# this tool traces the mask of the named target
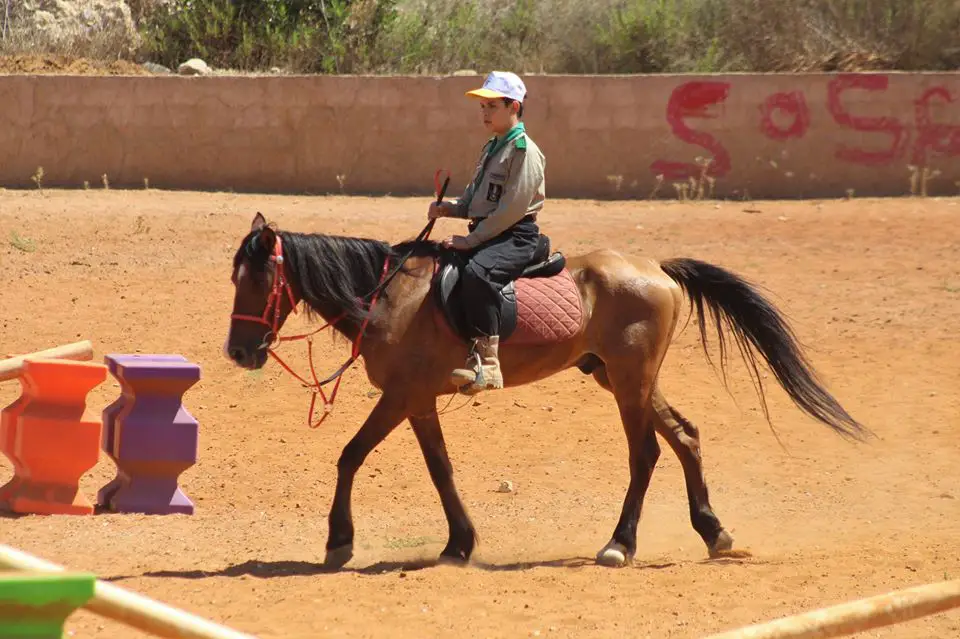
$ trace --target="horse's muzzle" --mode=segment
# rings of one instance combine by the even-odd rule
[[[262,349],[249,349],[239,346],[232,346],[227,348],[227,354],[231,361],[243,368],[254,370],[263,367],[266,362],[267,356],[266,350]]]

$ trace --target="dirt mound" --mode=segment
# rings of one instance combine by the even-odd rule
[[[150,75],[149,71],[138,64],[124,60],[104,61],[50,54],[19,54],[15,55],[0,56],[0,74],[56,74],[79,75]]]

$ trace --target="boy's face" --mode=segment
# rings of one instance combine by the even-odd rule
[[[519,109],[519,104],[515,102],[507,106],[501,98],[485,98],[480,101],[481,113],[484,125],[490,131],[496,135],[501,135],[507,132],[515,123],[515,115]]]

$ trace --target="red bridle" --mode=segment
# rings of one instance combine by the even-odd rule
[[[264,339],[269,354],[287,371],[313,392],[308,418],[308,427],[317,428],[331,412],[343,375],[359,356],[363,337],[371,315],[388,278],[390,259],[385,260],[379,283],[372,296],[368,312],[361,325],[357,336],[353,344],[350,358],[334,373],[322,381],[317,379],[313,362],[312,343],[312,336],[334,325],[346,316],[343,314],[312,332],[300,335],[279,337],[280,312],[282,296],[285,291],[291,306],[291,312],[296,313],[297,301],[285,273],[281,236],[276,235],[274,250],[270,258],[275,265],[275,274],[274,281],[263,312],[261,316],[238,314],[231,314],[232,319],[250,321],[266,325],[271,329],[267,336],[273,339]],[[294,341],[307,338],[308,344],[308,355],[313,383],[308,382],[290,368],[269,345],[275,341],[279,342]],[[442,201],[450,180],[450,172],[439,168],[434,177],[438,203]],[[324,404],[324,415],[316,424],[312,423],[318,393],[322,397]],[[417,241],[428,239],[436,220],[431,219],[426,226],[417,237]],[[335,379],[336,383],[329,399],[321,388]],[[413,251],[401,259],[399,269]],[[442,185],[439,177],[445,173],[446,177]],[[269,320],[273,306],[273,321]]]
[[[313,392],[308,418],[308,427],[317,428],[331,412],[343,375],[359,356],[363,336],[369,321],[370,315],[379,297],[379,287],[372,297],[368,314],[364,319],[353,345],[350,358],[334,373],[324,380],[318,380],[313,362],[312,336],[334,325],[346,316],[343,314],[312,332],[293,336],[279,337],[281,302],[285,291],[293,313],[297,312],[296,308],[298,301],[295,297],[285,272],[281,237],[277,235],[273,254],[270,259],[275,265],[275,277],[262,316],[231,314],[232,319],[250,321],[266,325],[271,330],[264,339],[269,354],[288,372]],[[275,341],[279,343],[306,339],[308,343],[308,357],[313,383],[309,382],[292,370],[269,345]],[[324,401],[324,414],[316,424],[312,422],[318,393]],[[336,379],[336,383],[329,399],[325,394],[322,387]],[[380,281],[382,283],[388,271],[389,259],[386,259]],[[270,322],[271,308],[273,318]]]

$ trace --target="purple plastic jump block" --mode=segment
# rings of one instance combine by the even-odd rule
[[[178,486],[179,475],[197,462],[198,452],[198,423],[182,405],[182,395],[200,379],[200,367],[177,355],[114,355],[104,357],[108,368],[121,384],[121,397],[103,411],[102,448],[118,467],[117,477],[98,492],[98,504],[116,512],[155,514],[194,514],[194,505]]]
[[[108,370],[118,381],[121,387],[121,394],[116,400],[102,411],[102,423],[101,448],[116,465],[117,461],[113,453],[116,417],[128,402],[128,397],[132,397],[131,390],[123,378],[118,375],[117,367],[120,362],[149,360],[156,361],[168,361],[187,362],[186,358],[180,355],[170,354],[109,354],[104,357]],[[119,470],[117,476],[98,491],[97,505],[107,506],[110,500],[120,487],[123,482]]]

